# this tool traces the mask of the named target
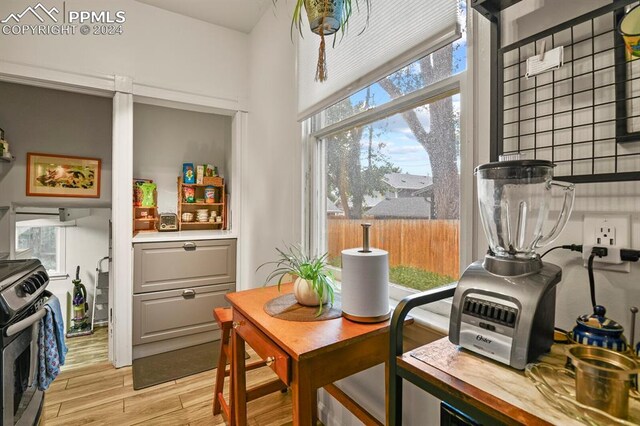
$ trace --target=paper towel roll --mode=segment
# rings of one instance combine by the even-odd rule
[[[389,279],[388,252],[378,249],[370,249],[370,252],[362,252],[360,248],[342,250],[342,279],[341,294],[343,315],[349,319],[362,322],[377,322],[386,320],[389,316],[388,283]]]

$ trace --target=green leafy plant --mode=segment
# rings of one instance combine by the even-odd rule
[[[360,32],[364,31],[368,25],[371,6],[370,1],[372,0],[341,0],[342,3],[341,18],[339,22],[339,27],[342,34],[346,32],[348,28],[349,20],[355,10],[360,11],[361,9],[366,10],[367,16],[366,25]],[[296,0],[291,25],[292,33],[294,28],[298,30],[302,36],[302,24],[303,20],[302,16],[302,12],[306,7],[305,2],[309,0]],[[322,5],[322,0],[311,0]],[[278,0],[273,0],[274,6]],[[312,28],[313,32],[317,33],[316,29]],[[328,35],[332,33],[326,32],[324,33]],[[360,7],[363,3],[364,7]]]
[[[327,78],[326,63],[325,36],[334,34],[333,46],[335,47],[337,38],[335,35],[339,29],[342,36],[347,32],[349,21],[354,11],[366,10],[367,15],[366,24],[360,32],[361,34],[368,26],[371,6],[370,4],[371,0],[296,0],[293,13],[291,25],[291,33],[293,39],[294,28],[298,30],[301,36],[303,35],[302,28],[303,17],[302,13],[303,9],[306,11],[312,32],[320,36],[321,40],[316,75],[316,81],[324,82]],[[278,0],[272,0],[275,6]]]
[[[287,274],[299,277],[307,281],[321,302],[327,297],[333,305],[335,296],[334,291],[335,290],[332,273],[326,269],[327,253],[316,257],[308,255],[301,249],[296,246],[285,246],[284,250],[276,248],[279,256],[278,260],[266,262],[258,267],[257,270],[267,265],[275,265],[274,270],[266,277],[265,285],[275,278],[278,278],[277,284],[279,290],[284,278]],[[320,302],[317,316],[322,313],[323,306]]]

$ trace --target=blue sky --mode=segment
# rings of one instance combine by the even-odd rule
[[[384,143],[383,151],[393,164],[402,169],[402,172],[419,175],[431,175],[431,165],[425,150],[415,139],[403,118],[398,114],[374,123],[375,143]],[[454,43],[453,75],[466,70],[466,31],[463,31],[461,38]],[[375,83],[370,87],[374,105],[379,105],[389,102],[391,99],[379,84]],[[419,107],[416,111],[421,122],[427,131],[429,130],[429,116],[427,107]],[[349,97],[352,104],[363,103],[366,97],[366,88]],[[364,132],[362,142],[362,153],[363,161],[366,157],[368,144],[368,133]],[[459,112],[460,104],[460,95],[455,95],[453,99],[455,111]],[[464,16],[465,10],[464,2],[461,2]]]

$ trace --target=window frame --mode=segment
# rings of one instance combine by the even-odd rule
[[[460,274],[475,258],[475,236],[473,230],[475,215],[475,207],[473,169],[475,153],[472,141],[473,129],[470,124],[474,121],[472,108],[473,78],[472,20],[473,13],[467,12],[467,66],[465,70],[413,92],[325,127],[323,125],[323,111],[302,122],[302,129],[304,184],[305,191],[303,199],[303,247],[311,253],[318,254],[327,252],[327,243],[324,239],[323,229],[326,229],[326,143],[322,140],[332,134],[358,126],[367,124],[413,108],[431,103],[445,97],[459,94],[460,100],[460,240],[466,242],[460,244]],[[444,300],[418,309],[416,319],[443,332],[450,313],[451,300]],[[389,283],[390,304],[394,306],[403,298],[420,291]],[[332,268],[335,273],[336,279],[340,280],[340,269]],[[434,316],[438,316],[441,320],[434,321]],[[424,55],[415,57],[416,61]]]
[[[65,225],[47,224],[39,224],[32,226],[20,226],[20,222],[16,222],[15,229],[16,227],[16,236],[14,245],[14,249],[16,253],[16,257],[20,255],[16,246],[18,242],[17,228],[21,227],[26,228],[34,228],[51,227],[55,228],[56,236],[56,269],[53,271],[47,271],[50,279],[65,279],[69,276],[66,271],[66,228],[69,227]]]

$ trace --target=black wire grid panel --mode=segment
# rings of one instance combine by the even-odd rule
[[[498,50],[498,111],[503,112],[498,118],[498,154],[519,152],[530,158],[549,160],[556,164],[555,176],[563,180],[579,183],[613,181],[640,180],[640,59],[627,62],[623,38],[617,33],[616,27],[624,12],[624,6],[638,2],[616,1],[609,5]],[[563,46],[564,64],[560,69],[543,73],[529,79],[525,78],[527,58],[536,55],[544,42],[547,50]]]

